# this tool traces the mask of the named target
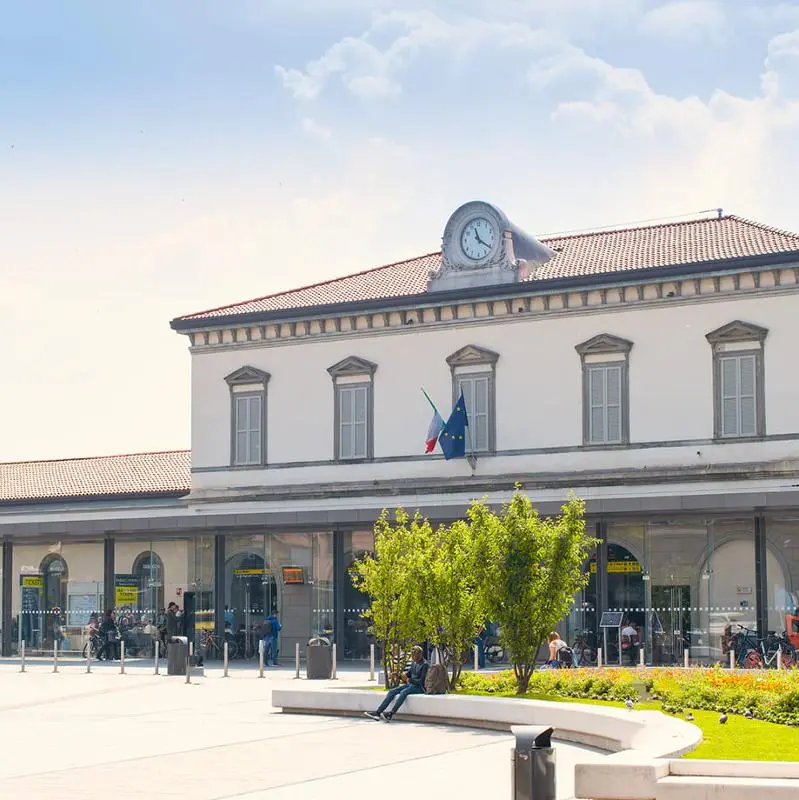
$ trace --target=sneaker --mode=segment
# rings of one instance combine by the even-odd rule
[[[379,721],[381,717],[377,714],[372,712],[364,712],[364,715],[368,718],[374,721]]]
[[[381,720],[387,723],[391,721],[393,716],[393,712],[385,712],[380,715]]]

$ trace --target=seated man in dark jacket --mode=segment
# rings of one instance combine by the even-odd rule
[[[402,684],[388,691],[383,701],[375,712],[365,712],[365,715],[371,719],[389,722],[405,701],[408,695],[425,692],[425,682],[429,666],[429,662],[424,659],[422,648],[418,646],[414,646],[411,651],[412,662],[408,670],[401,676]],[[396,702],[392,710],[387,710],[396,697]]]

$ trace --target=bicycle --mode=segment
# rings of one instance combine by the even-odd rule
[[[736,660],[740,667],[747,669],[762,669],[772,667],[777,668],[778,654],[781,654],[779,659],[783,668],[792,668],[796,666],[796,652],[787,639],[787,633],[777,637],[776,632],[769,632],[768,636],[763,639],[758,638],[755,630],[738,625],[739,632],[732,637],[730,644],[736,654]]]
[[[597,663],[597,649],[590,645],[589,638],[593,633],[588,630],[579,631],[571,647],[576,662],[575,666],[579,667],[586,666],[595,666]]]
[[[82,650],[83,658],[87,658],[89,655],[89,650],[91,654],[91,658],[96,660],[100,651],[101,651],[103,644],[101,637],[96,633],[92,633],[88,642],[87,641]]]
[[[208,658],[222,660],[224,653],[224,641],[226,641],[228,646],[228,660],[238,657],[238,647],[235,639],[227,636],[222,643],[213,631],[204,630],[201,636],[200,644]]]

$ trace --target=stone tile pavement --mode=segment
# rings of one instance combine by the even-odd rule
[[[285,715],[271,708],[271,688],[297,686],[293,671],[272,668],[259,680],[256,668],[234,669],[226,680],[220,670],[210,669],[187,685],[183,677],[154,676],[152,667],[129,664],[124,676],[113,665],[95,665],[90,675],[81,662],[62,663],[56,675],[50,663],[29,663],[25,675],[14,662],[0,663],[0,735],[4,756],[0,761],[2,797],[65,800],[190,798],[194,800],[316,800],[378,796],[382,800],[406,799],[415,794],[495,800],[510,799],[510,734],[394,721],[387,724],[358,719]],[[557,746],[559,797],[572,797],[574,759],[598,757],[573,745]],[[369,685],[366,672],[339,670],[338,681],[303,682],[303,686],[320,690]]]

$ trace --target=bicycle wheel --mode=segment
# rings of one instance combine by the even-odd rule
[[[791,646],[782,646],[781,664],[783,669],[795,669],[797,666],[797,657],[796,652]]]
[[[745,654],[743,659],[744,669],[762,669],[765,663],[762,655],[758,650],[750,649]]]
[[[90,648],[92,644],[91,642],[87,642],[84,646],[82,651],[83,659],[87,658],[89,652],[89,648]],[[94,652],[94,648],[92,648],[92,657],[96,657],[96,653]]]
[[[492,644],[486,647],[485,652],[486,660],[493,664],[499,663],[504,660],[504,650],[500,644]]]
[[[238,657],[239,653],[239,649],[237,644],[235,640],[228,640],[228,659],[232,660]]]

